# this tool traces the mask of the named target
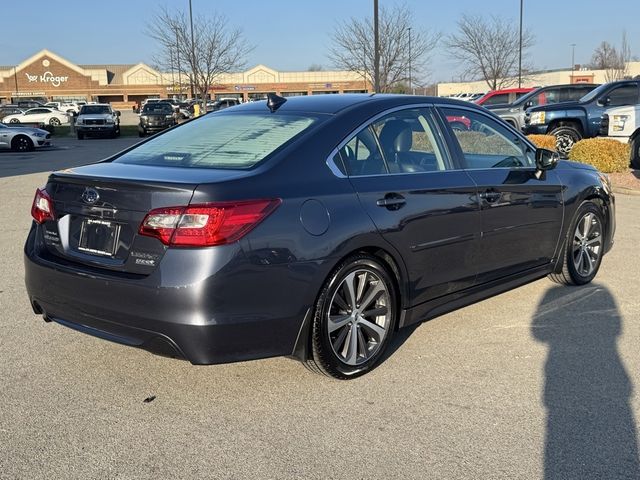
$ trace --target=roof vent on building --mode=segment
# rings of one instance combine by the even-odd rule
[[[267,94],[267,105],[271,112],[272,113],[273,113],[278,110],[278,108],[284,104],[287,100],[286,98],[277,95],[272,93],[268,93],[270,94]]]

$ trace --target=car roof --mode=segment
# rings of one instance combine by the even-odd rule
[[[313,95],[286,97],[287,101],[278,108],[278,112],[311,112],[329,114],[335,114],[348,108],[365,105],[370,106],[378,105],[382,108],[389,108],[395,105],[399,106],[415,104],[435,103],[462,106],[469,106],[469,102],[441,97],[419,96],[395,94],[326,94],[324,95]],[[269,111],[264,100],[244,103],[224,110],[228,112],[231,108],[235,112],[265,112]]]

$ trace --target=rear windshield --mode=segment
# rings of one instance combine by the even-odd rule
[[[110,113],[110,110],[108,106],[86,105],[82,107],[80,114],[106,114]]]
[[[152,139],[118,158],[115,162],[129,164],[194,168],[246,169],[252,167],[289,141],[319,121],[319,117],[302,114],[289,115],[281,114],[224,114],[214,113],[185,124]]]

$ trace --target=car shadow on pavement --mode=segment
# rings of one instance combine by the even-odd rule
[[[395,332],[390,341],[381,358],[380,364],[384,363],[389,358],[399,349],[424,322],[418,322],[409,326],[402,328]]]
[[[582,287],[569,288],[560,286],[549,289],[540,303],[531,325],[532,334],[535,339],[548,345],[543,398],[547,413],[544,470],[544,479],[640,478],[636,425],[630,403],[633,387],[617,349],[617,338],[621,333],[623,320],[611,292],[602,285],[592,284]]]

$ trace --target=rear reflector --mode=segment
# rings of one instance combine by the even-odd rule
[[[139,229],[139,234],[158,238],[164,245],[187,247],[201,247],[228,244],[238,240],[252,229],[277,208],[281,201],[280,199],[269,199],[238,202],[225,202],[196,205],[192,205],[185,207],[170,207],[153,210],[147,214]]]
[[[53,208],[53,201],[44,188],[38,188],[36,191],[31,210],[32,217],[39,225],[48,220],[54,220],[55,216]]]

